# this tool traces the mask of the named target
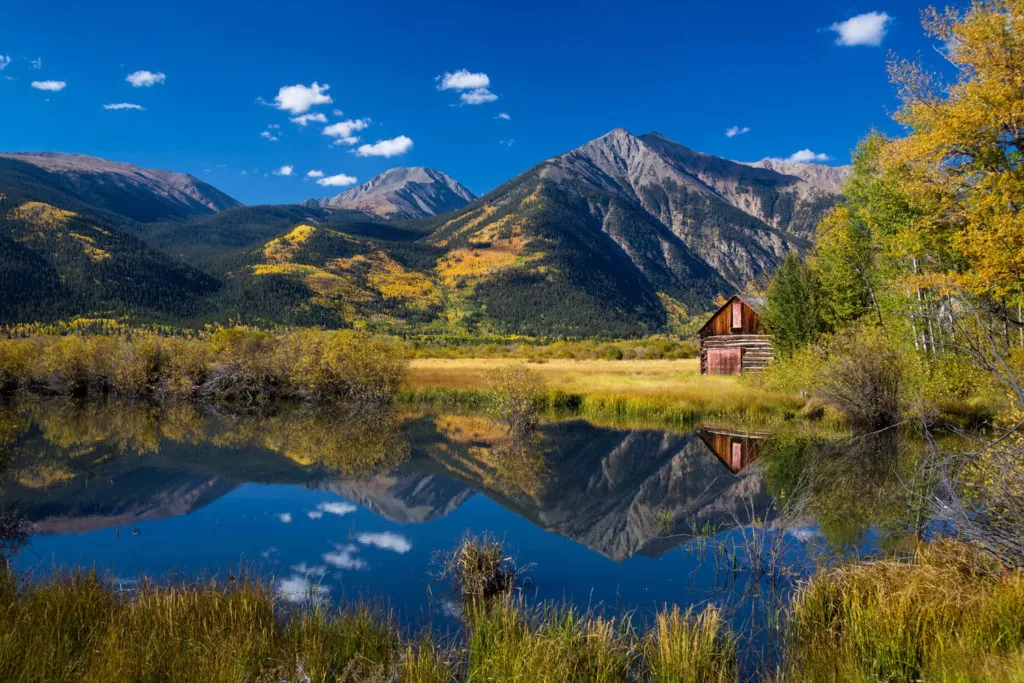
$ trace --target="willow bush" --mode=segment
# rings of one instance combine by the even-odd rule
[[[145,397],[165,399],[211,399],[253,403],[271,399],[294,399],[317,402],[325,401],[388,402],[397,392],[407,367],[406,355],[395,345],[358,331],[303,331],[280,335],[243,328],[218,330],[207,339],[170,338],[142,331],[123,335],[68,336],[0,340],[0,392],[28,391],[51,395]]]

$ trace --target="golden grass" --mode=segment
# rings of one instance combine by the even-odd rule
[[[654,424],[672,424],[712,417],[729,417],[767,421],[797,412],[805,401],[798,396],[761,388],[750,378],[700,375],[698,359],[617,361],[599,360],[554,360],[528,365],[542,379],[551,393],[576,397],[575,401],[584,416],[600,420],[648,421]],[[523,362],[515,360],[489,358],[485,359],[415,359],[411,361],[404,387],[407,395],[416,396],[441,395],[445,392],[461,392],[468,395],[491,391],[487,375],[496,368]]]
[[[939,541],[921,549],[913,562],[881,561],[843,566],[820,573],[796,596],[789,625],[784,680],[833,681],[888,681],[909,683],[919,681],[1015,681],[1024,667],[1024,574],[1003,572],[994,562],[978,556],[966,546]]]
[[[695,616],[665,609],[657,630],[641,635],[627,617],[618,621],[563,605],[544,604],[534,608],[504,591],[489,600],[473,599],[463,612],[466,640],[444,644],[428,631],[417,643],[404,639],[391,616],[358,606],[342,611],[323,606],[285,613],[269,586],[241,579],[226,586],[213,583],[160,587],[145,585],[133,594],[116,593],[95,575],[63,576],[44,583],[20,583],[0,565],[0,678],[4,683],[44,681],[78,682],[177,681],[276,683],[280,681],[349,682],[554,681],[588,683],[595,681],[736,681],[735,651],[729,631],[712,609]],[[484,564],[505,561],[500,545],[494,543]],[[472,572],[495,569],[479,566],[479,558],[472,558]]]
[[[698,359],[642,361],[570,360],[559,359],[529,364],[530,369],[542,377],[551,389],[583,393],[628,391],[635,394],[685,395],[698,383],[703,386],[739,386],[734,378],[700,376]],[[415,359],[411,361],[406,381],[409,388],[448,388],[482,390],[489,389],[488,374],[498,367],[518,364],[523,361],[492,358],[470,359]]]

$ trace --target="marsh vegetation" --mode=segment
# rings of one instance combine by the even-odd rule
[[[321,332],[301,331],[280,335],[243,328],[227,328],[201,338],[166,336],[143,332],[114,335],[76,335],[0,340],[0,393],[28,392],[62,396],[106,396],[168,400],[220,400],[252,404],[273,400],[332,401],[385,403],[393,397],[403,380],[406,360],[396,347],[378,338],[352,331]]]

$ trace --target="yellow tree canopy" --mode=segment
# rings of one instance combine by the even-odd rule
[[[916,63],[893,60],[889,71],[898,86],[902,106],[895,118],[910,129],[907,137],[892,140],[882,152],[881,161],[887,173],[894,177],[922,215],[910,229],[918,233],[912,238],[940,245],[939,254],[947,248],[961,257],[956,263],[932,264],[932,273],[949,275],[952,282],[973,292],[1020,302],[1024,297],[1024,173],[1021,163],[1024,146],[1024,0],[987,0],[975,2],[969,9],[925,10],[923,23],[927,32],[939,42],[957,77],[948,85]]]

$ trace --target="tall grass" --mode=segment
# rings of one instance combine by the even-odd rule
[[[43,583],[18,583],[9,571],[0,572],[0,680],[7,681],[297,681],[633,681],[722,683],[738,680],[737,645],[720,612],[711,606],[698,613],[673,607],[661,609],[649,631],[636,630],[630,618],[612,619],[565,605],[545,603],[532,608],[511,590],[463,605],[464,638],[446,642],[427,632],[414,641],[403,636],[389,615],[359,607],[334,611],[322,606],[282,612],[268,586],[243,579],[226,585],[143,587],[131,593],[118,593],[94,574],[63,575]],[[884,561],[849,565],[824,571],[799,592],[791,611],[778,681],[1017,681],[1024,668],[1024,577],[1017,573],[1004,574],[958,544],[936,543],[921,550],[913,562]]]
[[[533,608],[510,592],[467,603],[463,612],[465,638],[446,643],[429,633],[407,641],[388,615],[360,607],[331,611],[321,606],[285,613],[279,610],[273,594],[266,585],[243,580],[227,585],[157,587],[145,584],[134,594],[118,593],[93,573],[57,577],[45,583],[19,585],[8,570],[0,572],[0,679],[7,683],[37,681],[114,683],[124,681],[290,681],[333,682],[553,681],[588,683],[594,681],[736,681],[735,647],[718,613],[711,608],[697,616],[667,609],[657,617],[658,627],[647,634],[638,633],[629,619],[609,619],[565,605],[543,604]]]
[[[660,613],[656,617],[656,628],[644,638],[645,655],[651,671],[651,680],[661,683],[724,683],[737,680],[737,645],[724,622],[721,613],[712,606],[695,616],[692,611],[681,612],[677,605]]]
[[[275,600],[268,587],[243,580],[228,587],[215,585],[161,588],[144,586],[133,596],[118,594],[95,574],[79,574],[57,578],[45,584],[18,586],[9,571],[0,574],[0,681],[9,681],[240,681],[278,674],[295,681],[304,673],[314,681],[337,681],[358,662],[368,670],[393,671],[401,658],[401,639],[387,618],[363,608],[329,614],[322,610],[311,610],[286,620],[275,612]]]
[[[468,680],[505,681],[541,680],[560,681],[623,681],[631,679],[630,673],[638,654],[635,639],[627,622],[616,622],[580,612],[570,607],[551,605],[534,610],[527,609],[518,598],[503,596],[488,603],[474,605],[468,621]]]
[[[1012,681],[1024,668],[1024,574],[1003,573],[964,546],[938,542],[919,551],[913,562],[882,561],[844,566],[820,573],[795,599],[787,635],[785,680],[828,681]]]
[[[667,393],[662,395],[618,393],[585,393],[569,392],[559,389],[550,389],[538,399],[538,411],[547,418],[576,417],[585,419],[599,426],[623,426],[657,428],[691,428],[704,422],[714,420],[752,425],[778,424],[792,418],[800,408],[802,401],[799,397],[742,395],[732,396],[716,396],[712,393],[682,397]],[[428,387],[416,388],[406,385],[396,395],[396,403],[426,408],[493,412],[496,401],[495,392],[485,389]]]

